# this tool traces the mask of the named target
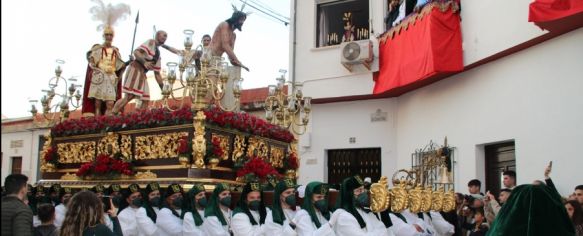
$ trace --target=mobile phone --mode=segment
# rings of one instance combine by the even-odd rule
[[[111,208],[111,203],[110,201],[111,197],[109,196],[103,196],[102,199],[104,212],[108,212]]]
[[[549,167],[553,168],[552,167],[552,165],[553,161],[550,161],[549,163]]]

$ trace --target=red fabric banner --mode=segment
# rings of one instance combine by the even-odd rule
[[[560,31],[566,29],[578,28],[583,26],[583,0],[536,0],[529,5],[529,22],[533,22],[543,29],[551,31]]]
[[[529,22],[543,22],[555,20],[580,13],[583,13],[583,0],[536,0],[530,4],[529,9]]]
[[[375,83],[373,94],[379,94],[391,91],[420,81],[425,80],[444,72],[454,72],[463,70],[462,38],[459,12],[451,9],[448,9],[443,12],[437,7],[433,7],[430,12],[421,17],[417,16],[416,20],[404,20],[409,24],[408,27],[403,26],[393,37],[388,36],[385,42],[379,43],[379,73],[374,75]]]

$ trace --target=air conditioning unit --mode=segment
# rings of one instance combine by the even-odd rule
[[[371,40],[358,40],[360,41],[345,42],[341,44],[341,63],[345,68],[351,72],[354,65],[362,64],[369,70],[371,70],[371,65],[374,59],[373,45]]]

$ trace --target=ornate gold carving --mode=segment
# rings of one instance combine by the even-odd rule
[[[100,139],[99,143],[98,144],[98,150],[97,155],[102,154],[106,154],[111,156],[114,154],[119,152],[120,150],[118,142],[118,134],[116,134],[112,132],[108,132],[106,136]]]
[[[135,174],[135,178],[138,179],[156,179],[157,177],[157,175],[149,170],[148,170],[144,172],[138,172]]]
[[[371,203],[370,208],[374,213],[382,212],[386,210],[390,207],[390,203],[391,197],[390,192],[388,189],[388,180],[386,176],[382,176],[380,180],[376,183],[372,184],[370,189],[371,195]]]
[[[198,110],[193,120],[193,124],[195,131],[193,140],[192,144],[193,154],[194,163],[196,168],[205,168],[204,161],[204,156],[206,153],[206,141],[204,136],[205,134],[205,128],[204,124],[206,117],[203,111]]]
[[[442,210],[443,206],[444,192],[444,187],[442,186],[440,186],[437,191],[434,191],[432,195],[432,203],[431,210],[434,211],[438,212]]]
[[[413,189],[409,190],[409,209],[412,213],[416,213],[420,212],[421,208],[422,200],[422,196],[423,188],[420,186],[422,185],[418,185]]]
[[[61,143],[57,144],[57,152],[59,156],[59,163],[82,163],[89,162],[93,160],[95,156],[96,142],[94,141],[84,141],[82,142]]]
[[[267,143],[263,140],[256,137],[250,137],[249,139],[247,151],[247,156],[251,157],[254,156],[260,157],[264,158],[268,156],[268,147]]]
[[[228,160],[229,156],[230,148],[230,141],[228,136],[212,133],[211,136],[211,140],[215,139],[216,138],[218,139],[220,144],[219,145],[220,147],[223,151],[223,156],[220,158],[223,160]]]
[[[121,138],[121,145],[120,150],[124,160],[127,161],[133,160],[132,159],[132,150],[131,148],[132,144],[132,140],[130,135],[122,135]]]
[[[40,154],[40,158],[41,166],[40,168],[42,172],[53,172],[54,170],[54,165],[51,164],[46,162],[44,157],[51,147],[52,141],[52,139],[49,131],[45,136],[45,142],[43,146],[43,148]]]
[[[284,152],[283,148],[272,146],[271,149],[271,154],[269,159],[273,167],[278,168],[282,168],[283,166]]]
[[[431,209],[432,204],[432,200],[433,192],[431,186],[426,186],[424,190],[422,192],[421,208],[421,212],[429,212]]]
[[[392,198],[391,201],[391,210],[394,212],[399,213],[405,209],[408,205],[408,193],[406,188],[405,181],[395,181],[399,184],[389,191],[391,191]]]
[[[443,199],[443,206],[442,210],[445,212],[449,212],[455,210],[456,206],[456,196],[453,190],[454,189],[450,189],[444,194]]]
[[[61,176],[60,179],[63,180],[79,180],[78,176],[75,174],[71,174],[67,172],[67,173]]]
[[[135,137],[135,160],[151,159],[174,158],[178,156],[178,152],[177,151],[180,138],[188,135],[188,132],[172,132],[174,133],[169,133],[157,135],[153,135],[139,136]]]
[[[232,154],[232,158],[233,162],[235,162],[244,155],[244,150],[246,146],[245,140],[245,136],[243,135],[236,135],[234,139],[234,149]]]

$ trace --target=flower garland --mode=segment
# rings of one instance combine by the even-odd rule
[[[263,182],[267,181],[272,182],[269,180],[275,179],[279,179],[283,176],[269,163],[265,162],[263,158],[257,157],[251,157],[243,166],[242,168],[237,171],[237,177],[242,177],[245,182],[253,182],[251,181],[259,182]]]
[[[43,158],[46,163],[50,163],[54,165],[55,167],[59,164],[57,152],[54,147],[49,147],[44,154]]]
[[[164,108],[137,110],[135,112],[116,116],[83,117],[79,119],[68,119],[56,125],[51,129],[51,133],[56,137],[97,133],[102,132],[116,131],[149,128],[172,125],[188,124],[192,123],[194,114],[187,105],[181,108],[173,111]],[[288,130],[246,113],[229,112],[220,110],[219,108],[211,108],[204,110],[208,123],[227,128],[235,129],[242,132],[250,133],[256,135],[289,143],[296,139]]]

